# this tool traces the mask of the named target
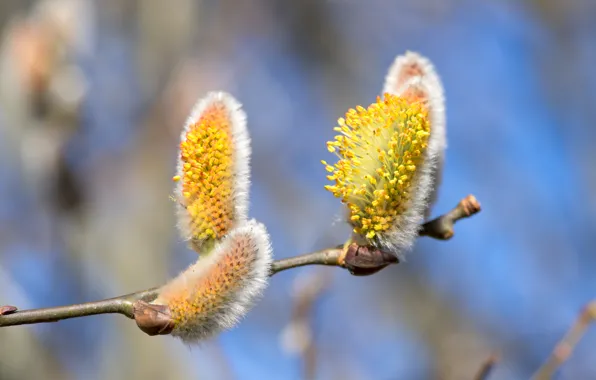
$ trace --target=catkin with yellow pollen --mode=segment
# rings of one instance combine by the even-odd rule
[[[235,325],[250,309],[266,286],[272,258],[269,237],[264,226],[253,220],[247,221],[246,215],[249,178],[249,140],[244,113],[240,110],[240,104],[229,95],[220,92],[209,94],[196,105],[188,120],[181,139],[178,172],[173,180],[178,183],[175,191],[178,202],[179,225],[185,237],[190,238],[192,247],[201,254],[198,261],[161,288],[153,304],[164,305],[174,327],[171,334],[190,344],[212,336]]]
[[[353,230],[351,241],[361,245],[367,245],[400,256],[411,247],[417,236],[420,224],[430,213],[430,207],[436,196],[446,143],[445,132],[445,108],[442,83],[429,60],[416,53],[409,52],[396,58],[386,77],[383,96],[367,108],[359,106],[347,112],[345,118],[340,118],[335,129],[340,134],[327,144],[328,149],[337,155],[338,161],[332,165],[322,161],[330,175],[326,176],[334,184],[324,187],[347,204],[348,220]]]
[[[248,134],[246,128],[246,117],[239,104],[231,95],[220,92],[209,94],[197,103],[182,132],[177,174],[173,179],[177,182],[176,197],[178,204],[179,226],[185,238],[190,240],[194,249],[206,251],[212,248],[215,242],[223,238],[235,226],[246,219],[249,176],[249,159],[250,151]]]
[[[328,149],[337,155],[339,161],[331,165],[323,162],[329,174],[328,179],[334,183],[325,187],[347,205],[349,223],[353,227],[352,241],[360,245],[367,245],[400,257],[410,248],[418,235],[420,225],[430,213],[430,208],[436,197],[446,144],[445,111],[443,87],[438,76],[429,60],[416,53],[408,52],[397,57],[388,72],[382,97],[366,109],[360,106],[348,111],[345,118],[340,118],[336,129],[340,134],[328,144]]]
[[[353,227],[354,234],[365,239],[372,245],[381,245],[392,242],[388,237],[392,229],[400,225],[401,220],[413,201],[412,195],[416,190],[424,165],[430,132],[428,112],[424,104],[420,102],[411,102],[394,95],[386,94],[366,109],[360,106],[349,110],[345,117],[338,120],[339,126],[334,129],[340,133],[335,140],[327,143],[329,151],[337,153],[339,161],[332,166],[323,161],[330,173],[327,178],[335,183],[325,187],[348,206],[350,223]]]
[[[264,225],[252,220],[239,225],[217,244],[211,253],[201,258],[160,290],[159,295],[153,303],[168,306],[174,326],[171,334],[180,338],[187,343],[191,343],[208,338],[222,331],[233,327],[246,313],[260,296],[266,285],[271,263],[271,249],[268,235]]]

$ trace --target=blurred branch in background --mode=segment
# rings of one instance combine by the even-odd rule
[[[483,362],[479,370],[476,375],[475,374],[474,380],[487,380],[492,372],[496,364],[498,363],[499,359],[498,355],[494,354],[492,354]]]
[[[46,282],[38,288],[56,289],[57,297],[77,302],[90,296],[83,274],[82,237],[87,216],[86,211],[87,190],[81,182],[81,176],[75,172],[69,148],[82,128],[81,109],[88,95],[88,80],[82,69],[81,60],[88,52],[90,17],[84,0],[19,1],[19,9],[8,10],[11,1],[3,1],[0,7],[0,27],[2,31],[0,50],[0,139],[2,154],[0,187],[8,183],[21,198],[20,202],[13,197],[1,207],[0,213],[5,213],[7,208],[15,207],[11,217],[1,221],[3,234],[0,268],[20,280],[12,282],[5,275],[0,292],[0,297],[18,298],[24,307],[29,299],[35,305],[38,300],[19,270],[13,267],[20,260],[11,260],[17,246],[24,251],[43,253],[37,258],[45,262],[35,270],[35,276]],[[0,358],[10,354],[10,360],[0,360],[0,378],[66,378],[68,371],[60,357],[63,352],[83,348],[88,340],[84,337],[72,346],[58,344],[62,332],[57,331],[44,335],[31,329],[24,331],[11,331],[1,335],[5,350],[0,353]],[[31,357],[40,358],[33,367],[28,363]],[[69,288],[58,291],[63,282],[69,282]],[[61,302],[46,295],[47,302]],[[7,168],[11,171],[11,175],[6,175]],[[0,310],[1,315],[10,310]],[[45,253],[49,259],[41,259]],[[25,299],[17,297],[20,292]],[[25,4],[29,9],[22,9]]]
[[[311,379],[315,378],[317,367],[317,349],[314,328],[314,322],[313,311],[315,304],[329,288],[331,281],[331,273],[325,270],[306,272],[298,276],[295,280],[294,287],[292,316],[290,321],[282,331],[280,338],[283,349],[290,354],[300,357],[302,361],[303,375],[302,379]]]
[[[592,301],[584,307],[577,319],[566,334],[557,344],[549,357],[533,376],[533,380],[548,380],[553,378],[558,369],[571,355],[574,349],[585,334],[588,328],[596,319],[596,301]]]
[[[15,311],[11,308],[4,309],[9,313],[0,317],[0,327],[37,323],[54,322],[61,320],[92,315],[115,313],[122,314],[130,318],[135,318],[141,329],[151,335],[141,324],[147,323],[152,324],[153,320],[147,320],[147,303],[153,300],[157,293],[157,288],[154,288],[114,298],[93,302],[67,306],[20,311]],[[290,258],[275,261],[272,266],[271,275],[286,270],[307,265],[320,265],[337,266],[354,270],[353,265],[358,265],[348,261],[350,256],[345,255],[346,251],[339,247],[325,249]],[[457,221],[471,216],[480,211],[480,206],[473,196],[467,196],[450,212],[422,225],[420,230],[425,232],[425,236],[436,237],[440,239],[447,239],[453,236],[453,226]],[[377,264],[377,271],[390,263],[382,262]],[[165,310],[152,309],[157,312],[156,317]],[[366,271],[371,268],[363,267]],[[164,333],[159,330],[155,333]],[[142,321],[138,320],[142,316]]]

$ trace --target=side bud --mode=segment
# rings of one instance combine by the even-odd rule
[[[186,343],[193,343],[210,337],[224,330],[232,328],[250,309],[266,287],[272,258],[269,238],[265,226],[252,220],[234,229],[217,245],[210,254],[201,258],[160,290],[158,297],[151,304],[167,306],[173,324],[172,335],[179,337]]]
[[[209,250],[230,231],[236,226],[246,221],[248,202],[250,142],[246,125],[246,116],[240,105],[231,95],[221,92],[213,92],[197,102],[181,135],[180,151],[178,161],[177,173],[173,179],[178,183],[174,193],[178,206],[178,226],[184,238],[190,240],[192,246],[196,251]]]

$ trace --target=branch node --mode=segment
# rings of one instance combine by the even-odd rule
[[[349,270],[352,275],[359,276],[365,276],[374,274],[391,264],[394,264],[399,262],[396,256],[394,255],[369,246],[360,246],[355,243],[351,243],[346,250],[342,265]]]
[[[175,325],[168,307],[164,305],[158,305],[150,304],[144,301],[140,300],[135,302],[134,303],[134,318],[138,326],[142,331],[151,336],[160,335],[168,335],[174,330]]]
[[[4,315],[8,315],[13,313],[17,311],[18,309],[17,307],[9,305],[3,305],[5,306],[0,306],[0,316]]]

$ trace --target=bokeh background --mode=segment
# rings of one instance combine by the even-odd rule
[[[195,259],[176,232],[171,194],[177,144],[183,122],[195,99],[210,90],[229,90],[245,105],[253,144],[253,161],[250,215],[268,225],[277,259],[341,243],[349,230],[340,221],[340,204],[322,188],[327,181],[320,160],[330,158],[325,146],[337,119],[351,106],[370,103],[381,89],[385,74],[395,55],[414,49],[431,58],[444,82],[447,99],[449,145],[443,183],[434,216],[446,211],[471,192],[483,205],[482,213],[457,225],[455,237],[446,243],[422,238],[407,262],[362,279],[337,269],[309,267],[274,275],[262,301],[237,328],[192,349],[169,337],[148,337],[123,316],[102,315],[52,324],[8,328],[0,330],[0,379],[470,379],[488,355],[498,351],[502,358],[490,379],[529,378],[588,301],[596,296],[595,268],[596,178],[594,145],[596,141],[596,2],[587,0],[481,1],[301,0],[168,0],[0,0],[0,303],[32,308],[84,302],[160,285]],[[596,379],[596,333],[590,331],[559,374],[561,379]]]

